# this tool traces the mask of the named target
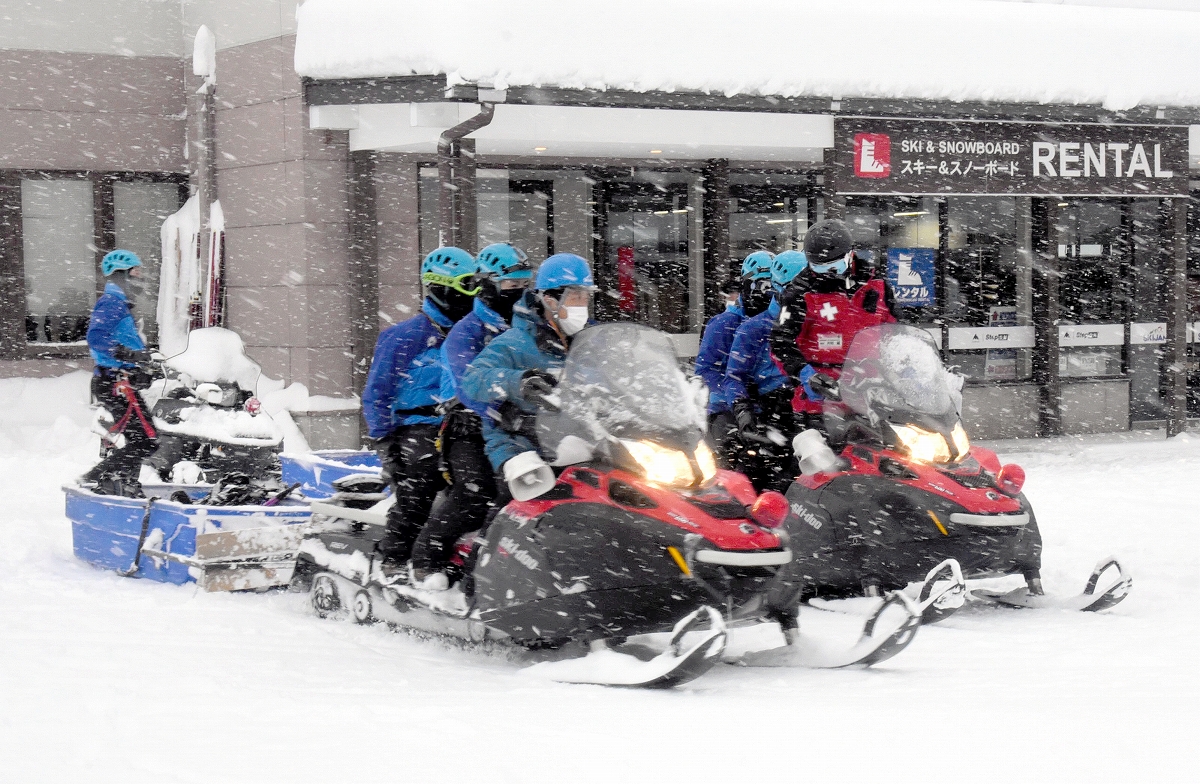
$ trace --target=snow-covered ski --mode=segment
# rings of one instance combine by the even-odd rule
[[[860,639],[850,647],[838,646],[799,634],[793,644],[763,651],[748,653],[730,662],[742,666],[767,667],[842,668],[853,666],[871,666],[895,656],[911,642],[921,624],[921,610],[903,593],[898,591],[888,594],[866,621]]]
[[[1123,601],[1132,588],[1132,577],[1125,572],[1115,557],[1099,561],[1081,594],[1069,597],[1058,597],[1031,594],[1026,586],[1007,592],[1002,592],[983,589],[971,589],[968,593],[969,599],[1019,608],[1059,609],[1096,612],[1110,608]],[[1115,569],[1117,577],[1102,590],[1097,590],[1101,577],[1111,569]]]
[[[647,688],[669,688],[686,683],[702,675],[718,662],[725,646],[727,631],[721,615],[713,608],[705,606],[691,613],[675,625],[667,649],[648,661],[599,645],[583,657],[535,664],[522,671],[528,675],[565,683]],[[683,637],[706,619],[709,625],[700,640],[684,648]]]
[[[945,620],[965,604],[966,583],[957,560],[948,559],[929,571],[924,581],[911,583],[903,591],[915,604],[920,614],[922,625],[929,625]],[[865,596],[839,599],[812,598],[808,604],[815,609],[852,615],[871,616],[879,610],[882,598]]]

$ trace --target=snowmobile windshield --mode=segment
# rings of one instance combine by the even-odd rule
[[[961,407],[961,382],[944,368],[932,338],[924,330],[900,324],[887,324],[865,329],[856,335],[848,351],[839,382],[841,401],[852,410],[874,421],[881,416],[892,419],[886,412],[909,412],[918,416],[944,422],[958,419]]]
[[[688,378],[680,368],[672,342],[666,334],[635,323],[602,324],[585,330],[575,337],[552,401],[559,411],[541,410],[537,426],[539,443],[557,465],[586,461],[598,452],[611,454],[618,443],[632,454],[638,450],[654,450],[658,444],[672,452],[681,452],[681,465],[671,469],[692,483],[692,471],[686,469],[699,447],[705,424],[705,390],[700,382]],[[653,457],[634,457],[639,463],[660,465],[664,458],[656,453]],[[700,462],[707,462],[707,449]]]

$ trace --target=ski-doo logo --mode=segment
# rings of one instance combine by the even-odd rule
[[[854,175],[861,178],[886,178],[890,176],[890,138],[887,134],[859,133],[854,136]]]
[[[804,507],[798,503],[792,503],[790,509],[796,515],[803,521],[818,531],[823,525],[822,520]]]
[[[499,555],[510,556],[528,569],[537,571],[539,564],[538,560],[532,557],[528,552],[524,550],[510,537],[503,537],[500,541],[498,551]]]

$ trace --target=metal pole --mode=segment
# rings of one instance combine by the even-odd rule
[[[1165,348],[1166,369],[1167,437],[1185,432],[1187,413],[1187,326],[1186,322],[1187,306],[1187,219],[1188,199],[1183,197],[1167,200],[1166,211],[1170,211],[1173,239],[1172,253],[1168,263],[1169,290],[1167,294],[1167,344]]]
[[[703,173],[704,198],[702,215],[704,240],[705,319],[722,311],[724,307],[722,292],[729,282],[730,277],[729,186],[729,168],[727,159],[714,159],[709,161]]]

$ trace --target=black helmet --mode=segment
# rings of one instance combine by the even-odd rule
[[[804,242],[804,251],[810,265],[821,265],[843,259],[852,249],[853,239],[849,227],[841,220],[824,220],[815,224],[808,230]]]

